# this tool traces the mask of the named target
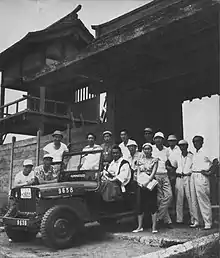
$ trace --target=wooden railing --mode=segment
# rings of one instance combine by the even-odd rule
[[[0,118],[4,118],[13,115],[22,111],[27,110],[38,112],[40,112],[40,98],[27,95],[23,95],[23,97],[15,101],[9,103],[2,106],[0,106]],[[45,100],[45,105],[43,113],[49,113],[57,115],[67,115],[68,113],[68,104],[64,102],[46,99]],[[26,103],[22,102],[26,101]]]
[[[9,103],[2,106],[0,106],[0,116],[1,118],[9,116],[14,114],[20,112],[19,107],[21,107],[23,111],[25,108],[23,106],[24,104],[23,102],[27,100],[27,99],[24,95],[23,97],[15,101]],[[14,106],[15,108],[15,110],[14,111],[10,111]],[[22,104],[23,105],[21,106],[21,102]]]
[[[68,103],[60,101],[45,99],[45,102],[44,113],[50,113],[58,115],[67,115],[68,113]],[[26,97],[28,101],[27,102],[27,108],[30,110],[40,112],[40,99],[39,97],[27,96],[23,96]]]

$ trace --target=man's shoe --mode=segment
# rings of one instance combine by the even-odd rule
[[[211,229],[211,225],[206,225],[204,228],[204,230],[210,230]]]
[[[191,225],[190,224],[190,228],[195,228],[199,227],[199,224],[197,223],[195,223]]]

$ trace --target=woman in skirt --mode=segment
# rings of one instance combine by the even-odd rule
[[[157,233],[156,224],[157,201],[157,186],[155,186],[152,190],[148,190],[147,186],[154,178],[157,170],[158,164],[158,159],[153,158],[152,155],[152,145],[149,143],[145,143],[142,148],[143,148],[143,152],[141,157],[138,161],[138,173],[137,177],[141,175],[141,173],[145,173],[150,177],[145,181],[144,185],[139,182],[138,181],[139,189],[139,197],[137,210],[138,216],[138,227],[133,232],[135,233],[143,231],[143,224],[144,212],[148,210],[151,214],[152,218],[152,233]]]

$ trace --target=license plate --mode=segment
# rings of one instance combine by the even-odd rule
[[[21,220],[17,220],[17,226],[27,226],[28,222],[29,221],[25,220],[19,219]]]
[[[21,188],[21,198],[24,199],[31,199],[31,188]]]

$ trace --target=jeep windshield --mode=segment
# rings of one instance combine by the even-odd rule
[[[100,150],[96,151],[91,151],[72,153],[67,153],[65,154],[66,162],[66,168],[63,170],[67,171],[71,171],[88,170],[99,170],[101,162],[101,157],[102,151]]]
[[[87,151],[79,152],[65,153],[63,159],[65,165],[61,171],[61,176],[59,181],[80,181],[84,180],[89,181],[96,181],[98,177],[98,173],[101,169],[102,150],[98,150],[96,151]]]

